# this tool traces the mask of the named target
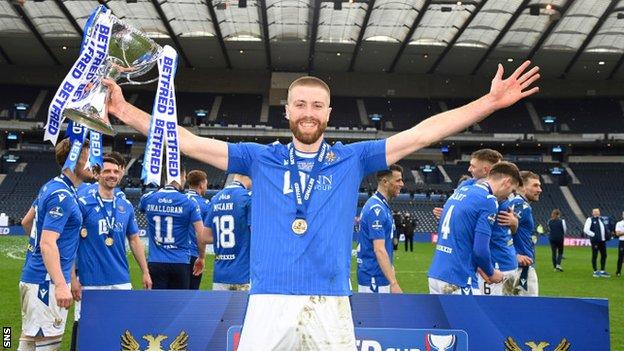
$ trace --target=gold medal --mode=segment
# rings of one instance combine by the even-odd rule
[[[105,244],[110,247],[111,246],[113,245],[114,241],[112,237],[107,237],[105,240]]]
[[[292,228],[291,226],[293,232],[298,235],[303,235],[307,230],[308,225],[307,224],[306,220],[298,218],[293,221],[292,226]]]
[[[87,230],[86,228],[82,228],[80,232],[80,234],[82,238],[86,238],[88,234]]]

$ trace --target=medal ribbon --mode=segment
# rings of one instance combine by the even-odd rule
[[[112,203],[112,210],[111,215],[109,215],[104,204],[104,202],[99,193],[100,192],[95,192],[95,196],[104,214],[108,230],[107,237],[112,238],[117,213],[116,202],[116,198],[117,197],[113,196]]]
[[[288,146],[289,155],[288,164],[290,172],[290,178],[291,186],[295,195],[296,207],[296,218],[305,220],[307,215],[307,211],[317,178],[320,172],[321,166],[329,147],[327,143],[323,142],[317,156],[314,157],[314,163],[309,175],[308,181],[304,185],[303,189],[301,188],[299,172],[295,157],[295,149],[291,142]]]

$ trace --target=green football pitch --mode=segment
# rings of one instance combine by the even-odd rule
[[[614,274],[617,254],[616,249],[609,249],[608,253],[607,270],[614,276],[610,278],[593,278],[591,274],[590,249],[586,247],[580,248],[565,248],[564,259],[562,266],[565,271],[561,273],[553,272],[550,262],[550,248],[541,246],[537,250],[537,270],[539,279],[541,296],[581,297],[604,298],[609,299],[609,307],[612,351],[624,351],[624,278],[616,278]],[[16,349],[21,326],[18,288],[17,288],[27,241],[25,237],[8,237],[0,237],[0,299],[1,303],[0,326],[12,328],[12,350]],[[395,255],[395,265],[399,282],[405,293],[428,293],[426,273],[433,251],[432,244],[421,243],[414,246],[414,252],[405,253],[401,245]],[[206,271],[200,288],[206,290],[211,284],[212,257],[208,257]],[[134,287],[140,287],[140,275],[136,263],[130,259]],[[67,335],[64,339],[62,350],[68,350],[71,323],[67,323]],[[594,351],[592,350],[574,350],[570,351]],[[354,272],[351,279],[355,278]],[[68,315],[73,316],[73,311]]]

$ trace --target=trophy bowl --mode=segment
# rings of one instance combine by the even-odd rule
[[[162,47],[137,29],[125,23],[111,14],[100,12],[96,17],[94,23],[97,23],[98,16],[110,16],[112,23],[110,38],[107,55],[96,74],[97,78],[94,84],[85,89],[93,89],[84,100],[80,100],[80,105],[66,108],[63,112],[63,116],[94,130],[107,135],[115,135],[116,132],[108,120],[106,104],[109,96],[108,88],[101,83],[103,77],[117,81],[121,79],[127,80],[126,84],[149,84],[157,79],[144,82],[137,82],[132,79],[143,75],[153,68],[162,51]],[[90,26],[89,31],[94,31],[96,26]],[[90,33],[86,34],[90,36],[94,34]]]

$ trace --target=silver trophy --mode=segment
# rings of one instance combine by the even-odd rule
[[[153,83],[157,78],[143,82],[137,82],[132,79],[143,75],[154,67],[163,48],[140,31],[120,20],[111,14],[100,13],[96,16],[110,16],[112,21],[111,34],[107,57],[97,73],[97,82],[86,100],[82,101],[80,107],[67,108],[63,111],[63,116],[94,130],[107,135],[115,135],[116,132],[108,120],[107,102],[109,95],[108,88],[99,82],[105,77],[116,81],[122,79],[127,81],[119,85],[131,84],[136,85]],[[92,26],[89,30],[94,30]]]
[[[434,350],[438,351],[450,350],[454,345],[456,341],[455,335],[442,335],[428,334],[428,343],[432,346]]]

